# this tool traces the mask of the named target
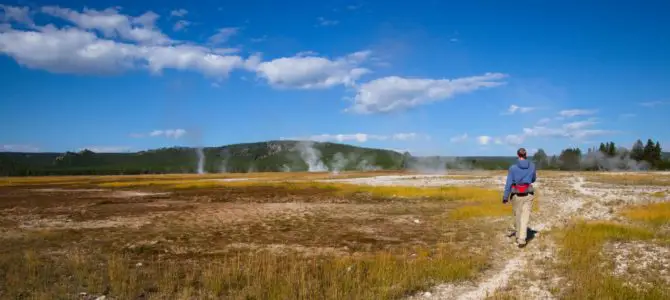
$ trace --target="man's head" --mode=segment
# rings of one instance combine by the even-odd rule
[[[525,148],[519,148],[517,151],[517,157],[520,159],[526,159],[527,157],[527,152]]]

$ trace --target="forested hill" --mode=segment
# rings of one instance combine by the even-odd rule
[[[77,152],[55,153],[32,153],[0,152],[0,176],[77,175],[145,174],[158,173],[199,173],[297,171],[395,170],[410,170],[422,172],[442,172],[452,169],[506,169],[515,162],[516,157],[446,157],[440,156],[418,157],[405,153],[382,149],[366,148],[343,144],[323,142],[287,141],[267,141],[264,142],[237,144],[218,147],[207,147],[202,149],[183,147],[162,148],[130,153],[97,153],[87,150]],[[603,152],[608,144],[613,149],[614,143],[601,145],[601,150],[589,149],[588,153],[583,154],[577,149],[564,149],[559,156],[548,157],[541,149],[535,156],[529,158],[536,162],[538,169],[587,170],[599,170],[642,169],[647,168],[670,169],[670,152],[661,152],[660,145],[643,147],[638,145],[638,153],[621,148],[613,153]]]
[[[368,168],[395,169],[402,165],[402,154],[394,151],[359,147],[333,143],[310,143],[294,141],[270,141],[266,142],[238,144],[219,147],[208,147],[201,149],[205,159],[200,160],[199,149],[184,147],[163,148],[131,153],[96,153],[86,150],[78,152],[54,153],[0,153],[0,176],[88,174],[132,174],[155,173],[194,173],[199,171],[199,163],[202,162],[202,171],[209,173],[261,171],[302,171],[311,169],[315,171],[328,169],[332,164],[337,169]]]
[[[514,157],[476,157],[460,158],[434,157],[414,157],[409,154],[384,149],[366,148],[343,144],[324,142],[280,141],[268,141],[266,142],[236,144],[219,147],[208,147],[201,149],[182,147],[163,148],[131,153],[97,153],[87,150],[77,152],[55,153],[24,153],[8,152],[0,153],[0,176],[74,175],[144,174],[149,173],[197,173],[201,171],[207,173],[236,172],[299,171],[385,170],[412,169],[427,172],[442,171],[446,169],[461,168],[504,169],[514,162]]]

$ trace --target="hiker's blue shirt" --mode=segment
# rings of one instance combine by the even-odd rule
[[[511,188],[512,184],[527,184],[534,183],[536,179],[536,172],[535,165],[531,162],[527,160],[523,160],[519,159],[516,164],[510,166],[508,170],[508,174],[506,182],[504,191],[503,200],[508,198],[510,196]]]

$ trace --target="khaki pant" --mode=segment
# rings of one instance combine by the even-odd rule
[[[528,228],[534,195],[529,194],[524,196],[513,195],[511,200],[513,208],[514,220],[514,229],[516,233],[517,244],[525,244],[527,236],[527,228]]]

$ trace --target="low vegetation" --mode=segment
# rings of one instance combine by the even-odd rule
[[[561,262],[559,269],[569,282],[569,287],[561,292],[561,296],[567,299],[667,299],[670,295],[670,283],[664,281],[656,275],[638,274],[645,277],[643,282],[652,284],[641,285],[631,281],[631,274],[617,274],[614,270],[616,253],[603,254],[604,248],[606,244],[626,245],[640,243],[667,245],[670,240],[670,234],[657,230],[658,226],[670,224],[670,202],[633,206],[624,209],[620,214],[633,223],[625,223],[610,221],[578,221],[559,234]]]
[[[464,207],[499,204],[500,192],[474,187],[423,188],[390,186],[378,187],[314,181],[320,174],[301,175],[304,181],[253,173],[256,178],[265,176],[263,181],[222,181],[213,176],[204,179],[172,176],[137,176],[130,178],[120,176],[32,178],[7,181],[0,191],[0,298],[48,299],[106,295],[112,299],[220,299],[396,299],[442,282],[455,282],[474,278],[489,268],[496,220],[478,217],[495,216],[499,212],[471,214],[466,217],[450,218],[453,212]],[[343,173],[337,176],[368,176]]]
[[[639,206],[632,207],[627,209],[622,212],[623,215],[628,218],[635,221],[640,221],[652,225],[656,227],[670,225],[670,202],[659,202],[661,203],[656,203]]]
[[[360,257],[305,257],[298,253],[279,254],[267,251],[236,253],[204,258],[191,258],[183,260],[138,259],[127,255],[113,254],[103,258],[98,256],[78,253],[67,253],[63,255],[41,255],[29,249],[18,255],[3,256],[0,266],[3,270],[2,278],[6,285],[1,295],[7,298],[23,297],[45,299],[58,295],[73,297],[82,293],[95,295],[105,291],[114,298],[129,299],[140,297],[153,299],[279,299],[387,299],[400,297],[411,291],[421,289],[440,282],[470,279],[486,266],[486,256],[481,254],[456,254],[449,248],[434,248],[429,250],[419,249],[402,254],[394,254],[386,252],[374,253]]]
[[[670,294],[669,285],[655,285],[649,288],[639,288],[628,284],[625,278],[616,277],[613,273],[612,262],[601,255],[605,243],[617,241],[622,242],[628,242],[654,239],[654,235],[652,231],[642,228],[626,225],[604,222],[589,223],[579,222],[565,231],[561,238],[561,255],[563,262],[560,268],[569,281],[569,285],[562,292],[565,299],[666,299]]]

